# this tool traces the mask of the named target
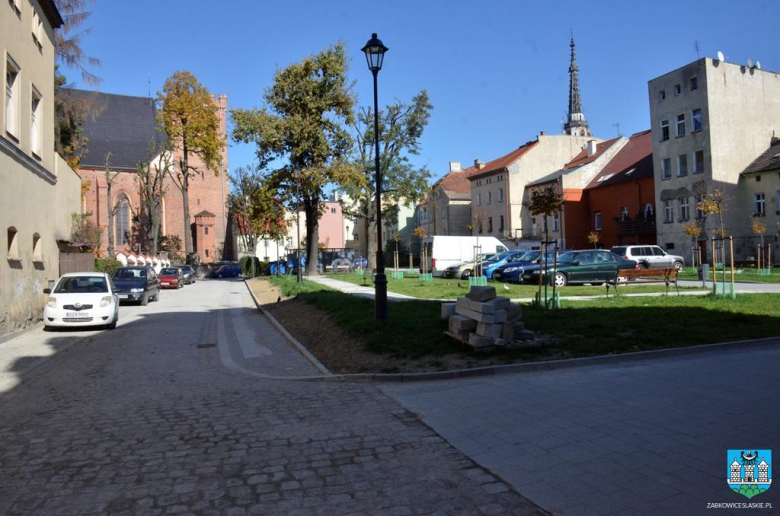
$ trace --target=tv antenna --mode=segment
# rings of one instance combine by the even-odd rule
[[[718,51],[717,53],[717,57],[719,61],[725,61],[725,58],[723,53],[721,52],[723,51]]]
[[[618,122],[611,125],[614,127],[616,127],[617,131],[617,135],[618,137],[622,136],[621,132],[620,131],[620,123]]]
[[[698,40],[695,40],[694,42],[694,46],[697,56],[697,61],[700,57],[700,49]]]

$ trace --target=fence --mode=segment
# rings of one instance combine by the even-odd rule
[[[59,258],[59,265],[60,275],[73,272],[93,272],[95,259],[93,253],[60,253]]]

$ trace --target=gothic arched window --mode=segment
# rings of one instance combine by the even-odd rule
[[[126,194],[120,193],[116,198],[114,215],[115,243],[119,245],[128,244],[130,243],[130,227],[131,213],[129,200]]]

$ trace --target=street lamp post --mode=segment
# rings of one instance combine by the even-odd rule
[[[297,281],[298,284],[302,283],[302,274],[300,254],[301,239],[300,236],[300,222],[299,218],[300,208],[300,170],[296,168],[294,173],[296,181],[296,215],[297,237],[297,259],[296,257]]]
[[[387,298],[387,281],[385,273],[385,263],[382,238],[382,223],[381,200],[382,179],[380,170],[378,104],[377,76],[382,67],[384,55],[388,48],[377,38],[377,34],[373,33],[371,38],[361,50],[365,53],[368,66],[373,75],[374,97],[375,163],[376,203],[377,245],[377,268],[375,280],[375,316],[378,321],[388,321]]]

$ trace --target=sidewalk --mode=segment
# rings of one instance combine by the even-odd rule
[[[373,286],[363,286],[322,276],[309,276],[308,279],[333,289],[346,293],[362,297],[373,299],[375,291]],[[388,299],[396,301],[419,300],[413,297],[388,291]]]

